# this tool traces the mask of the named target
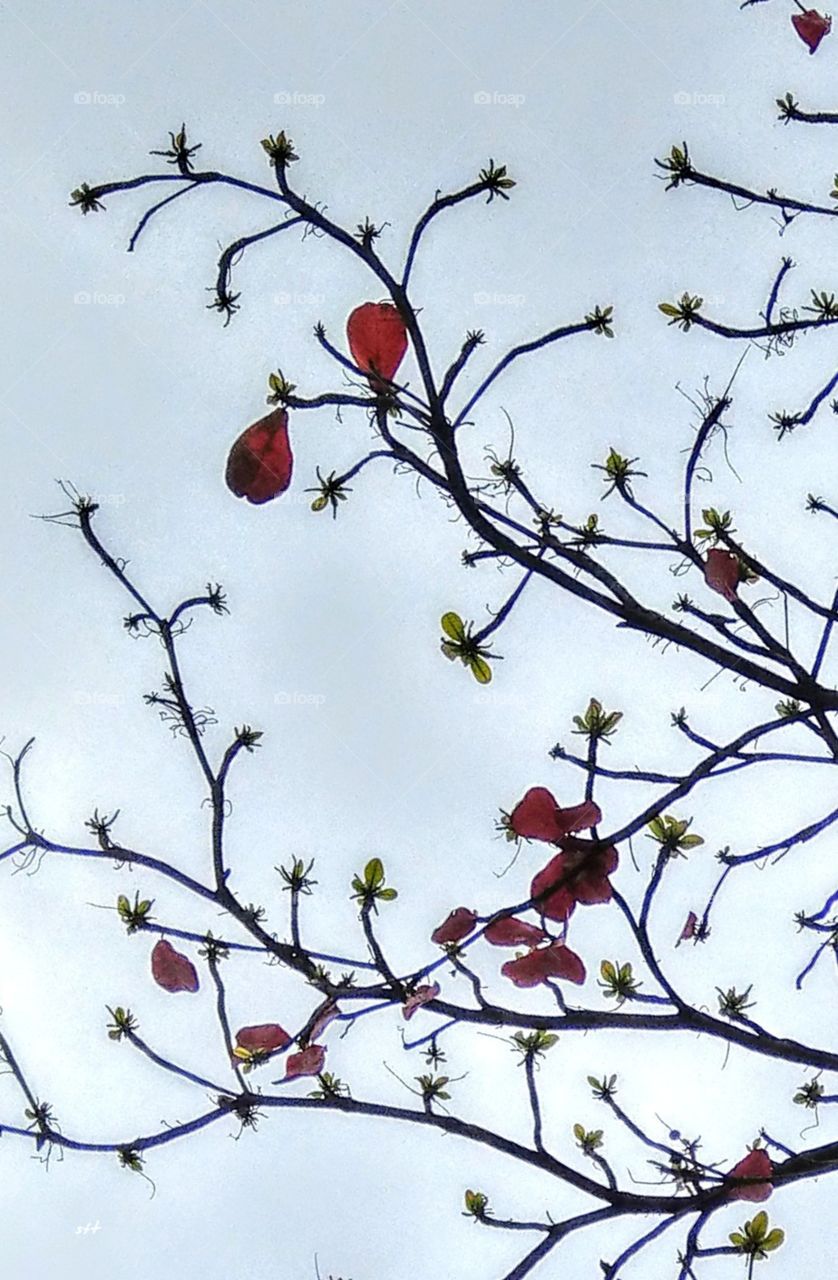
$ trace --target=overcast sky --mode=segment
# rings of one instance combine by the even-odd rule
[[[54,838],[83,843],[90,812],[121,810],[119,838],[205,878],[209,873],[208,818],[195,761],[141,700],[163,675],[160,648],[122,630],[129,604],[74,533],[29,518],[62,508],[57,477],[98,498],[98,531],[161,611],[214,580],[229,592],[230,618],[198,617],[181,650],[192,702],[216,712],[207,743],[218,756],[243,720],[265,730],[262,749],[235,772],[229,851],[236,892],[267,907],[270,929],[288,936],[276,864],[315,856],[319,886],[304,915],[309,945],[365,955],[348,880],[374,854],[400,893],[381,919],[381,937],[400,972],[431,957],[428,934],[452,906],[491,908],[521,898],[542,855],[531,846],[500,882],[509,851],[493,824],[533,784],[550,785],[565,804],[580,799],[580,776],[547,758],[592,695],[626,716],[609,758],[618,768],[679,766],[695,758],[670,728],[670,711],[685,704],[698,731],[726,736],[770,713],[774,700],[672,650],[662,653],[536,582],[497,639],[496,680],[485,690],[439,653],[439,615],[450,608],[482,624],[518,580],[493,568],[462,568],[466,534],[436,497],[383,465],[363,472],[336,522],[308,510],[316,470],[346,469],[370,444],[363,413],[291,415],[296,477],[287,495],[262,509],[236,502],[223,486],[224,457],[235,435],[264,412],[266,377],[279,367],[307,396],[343,384],[310,332],[319,319],[340,346],[348,311],[382,290],[330,242],[287,235],[252,248],[234,272],[242,309],[227,329],[207,306],[220,247],[276,220],[257,198],[223,189],[197,190],[155,218],[130,255],[124,249],[150,198],[141,192],[107,198],[107,212],[84,218],[67,207],[70,189],[162,167],[147,155],[185,121],[202,165],[270,184],[260,138],[285,128],[299,151],[293,182],[342,223],[387,222],[380,253],[395,267],[433,192],[466,185],[492,157],[517,179],[511,202],[473,202],[440,218],[427,238],[412,282],[437,370],[445,369],[469,328],[487,332],[468,389],[509,346],[613,303],[616,340],[584,336],[518,363],[485,399],[463,441],[470,474],[485,471],[484,446],[506,453],[511,416],[518,458],[541,498],[575,521],[597,509],[607,530],[643,536],[612,503],[600,506],[599,462],[612,446],[643,461],[642,497],[676,521],[676,480],[698,416],[685,395],[724,388],[742,348],[666,327],[655,305],[686,290],[705,296],[707,312],[734,325],[755,322],[784,253],[801,264],[788,283],[790,305],[836,285],[833,228],[798,222],[781,239],[770,215],[701,191],[665,193],[652,161],[686,138],[697,165],[721,175],[826,201],[835,165],[831,135],[779,125],[773,99],[792,89],[805,105],[835,107],[836,37],[812,59],[791,30],[783,0],[740,12],[736,0],[522,0],[290,2],[149,0],[133,5],[17,1],[0,7],[0,57],[5,117],[2,212],[7,330],[0,352],[0,421],[4,438],[0,733],[11,752],[35,735],[25,779],[35,823]],[[6,1196],[5,1261],[22,1280],[63,1272],[93,1280],[153,1272],[298,1280],[320,1273],[355,1280],[495,1280],[535,1241],[479,1228],[460,1217],[463,1189],[480,1185],[501,1216],[559,1216],[590,1204],[483,1149],[383,1122],[276,1112],[236,1143],[222,1124],[149,1156],[157,1197],[112,1159],[72,1154],[46,1171],[18,1139],[0,1142]],[[109,907],[121,891],[153,896],[158,919],[200,931],[228,926],[153,876],[52,858],[33,877],[4,865],[0,944],[1,1024],[34,1088],[73,1138],[118,1142],[201,1113],[207,1097],[105,1036],[106,1004],[130,1006],[157,1050],[223,1080],[227,1071],[207,980],[197,996],[169,996],[150,981],[148,936],[127,937]],[[708,947],[671,949],[687,909],[706,898],[722,845],[742,853],[819,817],[831,803],[823,777],[779,771],[699,792],[688,808],[707,843],[660,902],[653,932],[674,976],[694,1001],[715,1007],[714,987],[755,983],[763,1023],[834,1048],[835,974],[825,962],[798,996],[791,988],[811,948],[789,919],[831,891],[830,837],[721,899]],[[656,1118],[703,1137],[707,1160],[736,1160],[763,1125],[794,1146],[803,1120],[786,1101],[806,1072],[734,1052],[673,1037],[639,1041],[566,1035],[541,1075],[548,1139],[572,1160],[571,1124],[603,1125],[584,1075],[620,1072],[625,1106],[662,1137]],[[770,362],[752,349],[736,382],[728,469],[716,451],[711,499],[774,566],[823,599],[833,592],[832,532],[802,512],[807,491],[828,492],[838,459],[829,409],[779,448],[766,413],[803,407],[835,370],[827,333]],[[526,1092],[509,1047],[458,1028],[446,1040],[458,1114],[526,1136]],[[382,1063],[408,1079],[426,1068],[403,1052],[395,1010],[330,1039],[329,1065],[362,1098],[410,1100]],[[234,1025],[276,1020],[295,1027],[312,1007],[312,993],[287,972],[249,960],[226,968]],[[771,1201],[791,1245],[770,1263],[773,1276],[821,1277],[828,1241],[803,1236],[825,1194],[808,1182]],[[571,936],[591,975],[579,1001],[602,1007],[594,976],[601,958],[632,958],[616,908],[584,911]],[[579,1236],[537,1274],[591,1274],[631,1236],[624,1223],[607,1240]],[[665,559],[622,564],[628,580],[661,610],[681,587]],[[620,823],[654,792],[602,790],[608,822]],[[606,1136],[617,1169],[649,1177],[640,1152],[611,1129]],[[637,1274],[668,1275],[679,1240],[668,1236]],[[20,1092],[0,1082],[0,1122],[20,1123]],[[634,901],[644,881],[624,857],[618,885]],[[733,1205],[706,1238],[716,1244],[746,1215]],[[511,998],[488,962],[489,994]],[[801,627],[792,636],[808,654],[817,636]],[[538,995],[519,994],[521,1008],[545,1008]]]

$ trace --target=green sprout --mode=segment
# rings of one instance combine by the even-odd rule
[[[506,165],[495,166],[494,161],[490,158],[488,166],[479,172],[479,181],[483,188],[488,192],[487,203],[491,203],[496,196],[508,201],[507,192],[517,184],[507,173]]]
[[[663,160],[655,160],[656,165],[669,175],[669,179],[666,184],[666,190],[674,189],[689,180],[693,172],[689,156],[687,143],[683,141],[682,146],[673,145],[669,155]]]
[[[118,1041],[137,1030],[138,1024],[131,1011],[120,1006],[113,1009],[109,1006],[106,1006],[113,1020],[108,1026],[108,1036],[111,1040]]]
[[[703,303],[703,298],[699,296],[693,296],[685,291],[677,303],[663,302],[658,305],[658,309],[669,318],[669,325],[678,325],[685,333],[691,328]]]
[[[384,887],[385,875],[384,868],[380,859],[376,857],[367,862],[365,867],[363,877],[355,875],[352,881],[352,888],[356,891],[351,895],[354,900],[360,901],[364,910],[372,909],[377,914],[377,901],[392,901],[398,896],[396,888]]]
[[[738,1253],[745,1255],[749,1260],[748,1272],[750,1277],[754,1261],[766,1259],[769,1253],[781,1247],[785,1239],[785,1232],[780,1228],[769,1229],[768,1214],[762,1209],[738,1231],[730,1233],[729,1239]]]
[[[477,1221],[484,1221],[491,1213],[488,1201],[488,1197],[483,1193],[479,1191],[467,1190],[464,1196],[466,1211],[462,1216],[472,1217]]]
[[[117,910],[122,921],[126,924],[127,931],[130,935],[146,925],[150,919],[149,912],[154,900],[145,899],[140,901],[138,893],[135,893],[134,901],[132,905],[126,895],[120,894],[117,900]]]
[[[573,722],[577,727],[571,732],[588,737],[591,741],[602,739],[607,741],[616,731],[617,726],[622,717],[623,713],[618,711],[605,712],[597,699],[591,698],[583,716],[573,716]]]
[[[441,642],[441,652],[452,661],[458,659],[471,671],[477,681],[482,684],[488,684],[492,678],[492,671],[489,662],[500,655],[492,655],[488,646],[482,646],[473,634],[473,623],[465,624],[457,612],[449,611],[442,616],[440,625],[445,637]]]
[[[642,984],[634,978],[631,963],[626,963],[622,965],[604,959],[600,966],[600,973],[602,981],[598,982],[606,998],[615,998],[619,1006],[634,996]]]
[[[648,823],[649,837],[660,844],[662,852],[668,857],[683,855],[690,849],[701,845],[705,842],[699,835],[687,833],[693,819],[679,820],[671,815],[658,815]]]

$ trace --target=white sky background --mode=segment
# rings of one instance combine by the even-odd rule
[[[516,423],[516,455],[540,497],[576,521],[597,508],[607,531],[642,537],[588,467],[613,445],[646,465],[637,493],[676,520],[677,475],[697,417],[677,389],[724,388],[741,346],[667,328],[655,305],[688,289],[706,297],[708,314],[740,325],[755,321],[784,252],[801,264],[786,283],[789,304],[836,285],[831,227],[799,220],[782,240],[765,209],[736,214],[727,198],[697,191],[664,193],[651,162],[686,137],[697,165],[737,180],[826,201],[835,165],[830,133],[777,124],[773,99],[791,88],[806,106],[835,107],[836,37],[810,59],[778,2],[740,14],[735,0],[580,0],[576,3],[145,3],[16,3],[0,10],[5,133],[3,222],[7,336],[0,350],[3,506],[2,731],[10,751],[36,736],[25,779],[36,821],[54,838],[82,842],[91,811],[120,809],[119,838],[208,877],[208,817],[194,760],[141,702],[164,670],[155,642],[130,641],[120,625],[129,604],[75,535],[29,518],[61,507],[57,476],[102,500],[96,528],[161,610],[217,579],[229,592],[230,618],[199,617],[180,649],[190,696],[219,717],[207,740],[217,755],[243,720],[265,730],[262,750],[235,768],[228,844],[235,890],[268,910],[269,928],[286,937],[286,902],[273,866],[294,856],[317,857],[318,896],[304,904],[308,944],[365,954],[347,883],[377,853],[400,895],[380,916],[381,941],[401,972],[431,957],[428,933],[457,904],[487,909],[521,898],[546,851],[531,845],[500,883],[510,847],[494,838],[494,819],[531,785],[550,785],[565,804],[581,798],[581,774],[546,757],[593,694],[626,717],[607,759],[617,767],[680,767],[695,758],[669,727],[670,710],[686,704],[696,730],[726,738],[771,712],[775,698],[736,684],[675,650],[663,654],[536,582],[494,644],[505,657],[487,690],[439,654],[439,614],[451,608],[482,623],[518,576],[459,566],[466,535],[432,494],[371,465],[334,522],[308,511],[315,468],[343,470],[369,447],[364,414],[293,414],[294,487],[262,510],[234,501],[221,482],[230,441],[264,411],[265,378],[278,366],[308,395],[342,383],[310,335],[318,319],[340,345],[348,311],[381,289],[331,243],[286,234],[250,250],[233,277],[243,307],[228,329],[206,308],[220,246],[274,222],[277,210],[229,190],[197,190],[155,219],[130,257],[123,251],[148,196],[111,196],[106,213],[84,218],[66,207],[70,188],[155,169],[147,153],[185,120],[203,164],[271,185],[259,138],[285,127],[301,153],[291,180],[341,222],[390,221],[380,251],[394,267],[432,194],[464,186],[492,156],[518,180],[511,203],[469,203],[435,222],[412,281],[438,372],[446,367],[470,327],[487,331],[464,391],[512,344],[614,303],[618,338],[579,337],[518,363],[485,399],[467,439],[469,469],[478,474],[485,444],[506,451],[505,408]],[[20,1280],[55,1274],[136,1277],[153,1271],[295,1280],[320,1272],[360,1280],[500,1277],[536,1240],[480,1228],[459,1216],[465,1187],[481,1187],[501,1217],[564,1216],[591,1203],[483,1148],[386,1122],[276,1111],[237,1144],[224,1124],[149,1155],[157,1197],[109,1157],[69,1156],[46,1172],[18,1139],[0,1142],[6,1209],[3,1257]],[[106,1004],[129,1005],[157,1050],[223,1081],[226,1068],[208,977],[197,996],[169,996],[150,981],[148,936],[126,937],[115,916],[91,908],[139,888],[166,923],[221,933],[227,925],[149,875],[50,858],[32,879],[5,864],[0,937],[1,1024],[33,1086],[73,1138],[122,1142],[203,1112],[207,1096],[105,1038]],[[781,770],[700,789],[684,810],[708,843],[674,869],[653,919],[658,948],[683,991],[715,1008],[714,985],[755,986],[762,1023],[834,1049],[835,974],[827,957],[799,996],[792,982],[812,948],[791,923],[793,909],[816,909],[835,884],[828,837],[764,875],[744,869],[719,905],[707,947],[671,949],[688,908],[706,900],[721,845],[743,853],[818,818],[835,803],[825,773]],[[564,1036],[540,1074],[548,1144],[573,1163],[572,1123],[604,1128],[614,1167],[644,1176],[644,1156],[591,1099],[585,1074],[619,1071],[623,1106],[662,1137],[655,1115],[704,1140],[705,1159],[735,1161],[762,1126],[794,1146],[806,1117],[787,1100],[808,1072],[732,1051],[684,1037],[641,1038]],[[835,369],[826,333],[767,363],[752,350],[736,385],[729,453],[744,485],[713,454],[713,505],[732,508],[746,544],[823,600],[832,594],[831,527],[802,513],[807,490],[836,499],[834,422],[826,405],[812,426],[777,446],[766,413],[804,407]],[[524,1078],[507,1047],[460,1028],[445,1037],[457,1113],[525,1139],[529,1131]],[[381,1060],[409,1079],[426,1068],[401,1050],[396,1011],[328,1036],[330,1066],[361,1098],[410,1101]],[[237,958],[225,967],[233,1025],[276,1020],[293,1029],[312,1007],[312,994],[290,973]],[[767,1207],[791,1242],[770,1264],[772,1276],[822,1276],[830,1243],[805,1230],[827,1193],[809,1182],[776,1194]],[[590,972],[579,1002],[603,1007],[594,978],[601,958],[636,959],[616,908],[580,909],[569,936]],[[568,1242],[536,1274],[590,1274],[632,1237],[627,1223]],[[663,556],[649,563],[612,560],[662,610],[681,588],[715,608],[697,576],[675,581]],[[504,954],[482,948],[489,995],[532,1010],[550,1005],[496,976]],[[654,794],[643,786],[600,791],[608,825],[619,823]],[[669,1275],[681,1238],[672,1233],[628,1274]],[[749,1212],[733,1204],[704,1236],[718,1244]],[[0,1081],[0,1122],[20,1123],[19,1091]],[[625,855],[616,883],[635,901],[644,882]],[[817,632],[794,625],[801,654],[811,654]],[[706,1274],[738,1274],[736,1262],[706,1263]],[[650,845],[634,842],[645,873]]]

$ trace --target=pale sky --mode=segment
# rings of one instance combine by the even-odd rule
[[[509,346],[612,303],[618,337],[576,339],[517,363],[484,400],[464,443],[470,474],[481,472],[485,445],[505,453],[511,416],[518,458],[540,496],[576,522],[596,509],[608,532],[643,536],[589,468],[615,446],[650,472],[637,493],[674,521],[677,479],[697,416],[682,393],[724,389],[743,347],[666,327],[656,305],[687,290],[705,296],[707,313],[732,324],[755,323],[784,253],[800,264],[787,283],[789,306],[837,285],[832,227],[798,221],[780,238],[769,214],[700,190],[665,193],[652,162],[685,138],[698,165],[730,179],[827,201],[835,165],[832,135],[778,124],[773,99],[792,89],[805,105],[835,108],[836,37],[811,58],[791,30],[782,0],[740,12],[736,0],[494,0],[286,3],[220,0],[123,5],[15,0],[0,10],[7,337],[0,351],[0,420],[4,437],[0,733],[12,753],[34,734],[25,780],[35,823],[53,838],[82,843],[91,811],[121,809],[120,838],[204,878],[209,874],[208,821],[194,760],[141,699],[160,683],[164,659],[153,641],[130,640],[120,624],[130,605],[75,534],[29,518],[62,508],[58,477],[99,498],[98,532],[162,611],[214,580],[227,589],[231,617],[199,617],[180,648],[189,692],[219,719],[205,741],[218,756],[243,720],[265,731],[262,750],[240,762],[232,786],[229,856],[239,896],[266,906],[270,929],[287,936],[286,900],[273,867],[295,856],[316,857],[317,895],[304,904],[309,945],[365,955],[348,882],[371,855],[381,856],[400,899],[383,910],[379,931],[400,972],[433,958],[429,932],[457,904],[492,909],[523,896],[544,851],[526,847],[505,881],[495,878],[509,857],[493,823],[530,785],[549,785],[567,805],[580,799],[581,775],[547,757],[592,695],[626,715],[608,759],[617,768],[679,768],[696,758],[670,727],[670,711],[686,705],[699,732],[726,737],[771,712],[772,696],[739,688],[698,661],[632,637],[536,582],[494,643],[504,659],[486,690],[439,653],[439,615],[450,608],[482,625],[518,578],[460,564],[467,537],[437,498],[379,463],[359,476],[337,522],[308,510],[316,471],[344,470],[370,446],[363,413],[291,415],[296,481],[284,497],[260,509],[235,501],[222,485],[229,444],[264,408],[266,376],[278,367],[308,396],[342,383],[310,334],[319,319],[339,345],[349,310],[382,289],[330,243],[288,234],[251,249],[233,274],[242,309],[227,329],[207,305],[220,247],[277,219],[254,196],[199,189],[156,217],[129,256],[124,248],[150,199],[141,192],[107,198],[107,212],[84,218],[67,207],[70,189],[163,167],[147,154],[185,121],[201,164],[270,185],[261,137],[286,129],[300,154],[292,181],[340,222],[387,221],[380,252],[394,268],[433,193],[465,186],[492,157],[518,181],[510,202],[471,202],[437,221],[412,278],[436,369],[446,367],[469,328],[486,330],[468,390]],[[481,1148],[388,1122],[277,1111],[235,1144],[223,1124],[149,1154],[157,1195],[107,1157],[69,1154],[46,1172],[19,1138],[0,1142],[6,1196],[5,1263],[18,1278],[176,1275],[309,1280],[317,1252],[323,1280],[500,1279],[536,1238],[483,1229],[460,1216],[464,1188],[480,1186],[502,1217],[562,1216],[592,1203]],[[157,1051],[231,1084],[205,969],[197,996],[169,996],[150,980],[148,935],[126,936],[115,916],[96,909],[138,889],[170,925],[229,933],[228,925],[150,875],[48,858],[34,876],[0,867],[0,1023],[35,1090],[74,1139],[118,1142],[201,1113],[207,1096],[105,1036],[106,1005],[129,1005]],[[715,1009],[715,987],[755,985],[758,1017],[774,1031],[834,1047],[835,971],[827,957],[798,995],[792,981],[812,950],[790,919],[834,889],[829,836],[764,874],[749,869],[719,906],[707,947],[671,949],[687,909],[707,898],[722,845],[742,853],[820,817],[832,803],[824,776],[779,769],[700,790],[687,807],[707,845],[682,864],[657,909],[656,946],[685,993]],[[540,1075],[548,1143],[573,1160],[572,1123],[604,1128],[615,1168],[646,1177],[645,1156],[592,1101],[585,1074],[620,1073],[623,1106],[660,1138],[656,1117],[702,1138],[707,1160],[737,1160],[762,1126],[794,1146],[807,1116],[787,1100],[809,1072],[737,1052],[683,1038],[638,1039],[565,1035]],[[773,361],[752,349],[736,384],[728,470],[717,448],[709,494],[758,553],[821,599],[833,593],[832,530],[802,511],[808,490],[829,495],[838,459],[830,410],[778,447],[766,414],[804,406],[834,371],[831,336],[819,333]],[[459,1027],[445,1038],[457,1114],[527,1137],[525,1081],[508,1047]],[[329,1066],[363,1099],[410,1102],[383,1063],[409,1080],[427,1068],[402,1050],[395,1009],[330,1038]],[[250,960],[226,967],[233,1022],[300,1025],[313,996],[291,973]],[[777,1193],[767,1208],[790,1236],[769,1274],[815,1280],[825,1272],[817,1214],[832,1202],[811,1181]],[[571,940],[589,967],[580,1003],[604,1007],[594,978],[601,958],[635,959],[616,908],[597,907],[575,923]],[[623,1222],[607,1239],[582,1234],[553,1254],[536,1276],[591,1275],[640,1229]],[[622,562],[627,580],[662,610],[684,586],[661,560]],[[672,1232],[626,1275],[670,1275],[681,1239]],[[599,797],[615,825],[656,793],[613,787]],[[490,956],[489,995],[549,1010],[540,994],[510,993]],[[21,1123],[20,1093],[10,1077],[0,1083],[0,1123]],[[716,1245],[748,1215],[733,1204],[703,1237]],[[635,902],[645,881],[625,856],[616,883]],[[740,1262],[708,1262],[702,1274],[738,1274]],[[807,654],[818,633],[792,632]]]

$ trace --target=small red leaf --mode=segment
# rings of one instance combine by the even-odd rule
[[[445,921],[435,929],[431,936],[431,941],[438,944],[458,943],[470,933],[474,927],[476,920],[476,913],[464,907],[460,907],[451,911]]]
[[[151,955],[152,976],[159,986],[172,993],[183,991],[196,992],[199,987],[198,976],[194,966],[186,956],[179,952],[165,939],[161,939],[155,946]]]
[[[726,600],[733,601],[736,597],[736,592],[739,580],[739,561],[737,556],[731,552],[717,548],[708,551],[705,566],[704,574],[707,585],[712,589],[723,595]]]
[[[320,1074],[323,1068],[326,1050],[325,1046],[312,1044],[303,1050],[297,1053],[289,1055],[286,1064],[285,1080],[303,1076],[315,1076]]]
[[[418,986],[407,999],[402,1008],[402,1013],[405,1020],[409,1021],[417,1010],[437,997],[441,991],[438,983]]]
[[[814,54],[823,38],[830,32],[832,23],[831,17],[821,15],[817,10],[808,10],[804,12],[791,15],[791,21],[798,35],[809,47],[810,54]]]
[[[762,1202],[769,1198],[773,1190],[773,1186],[770,1180],[773,1174],[773,1166],[767,1152],[762,1148],[755,1148],[734,1166],[726,1176],[732,1178],[765,1179],[750,1184],[731,1188],[727,1198],[731,1200],[743,1200],[753,1202]]]
[[[547,936],[544,931],[536,926],[513,917],[505,917],[487,926],[484,932],[485,940],[495,946],[514,946],[523,945],[534,947],[545,940]]]
[[[236,1042],[241,1048],[258,1052],[269,1052],[286,1047],[291,1041],[289,1034],[278,1024],[261,1024],[242,1028],[236,1033]]]
[[[329,1002],[316,1019],[312,1026],[309,1034],[311,1039],[316,1039],[326,1027],[340,1015],[340,1011],[337,1003]]]
[[[543,983],[549,978],[560,978],[574,983],[578,985],[584,983],[586,976],[585,966],[580,957],[562,942],[554,942],[548,946],[536,949],[505,963],[501,969],[501,973],[519,987],[529,988]]]

